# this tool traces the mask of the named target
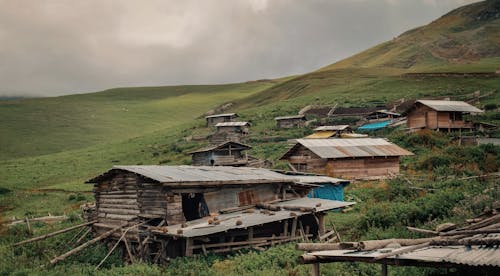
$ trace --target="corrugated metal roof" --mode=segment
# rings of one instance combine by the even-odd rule
[[[218,123],[214,126],[217,127],[235,126],[242,126],[251,125],[247,122],[220,122],[222,123]]]
[[[342,179],[325,176],[302,175],[296,175],[298,176],[294,176],[298,181],[302,183],[315,184],[341,184],[348,183],[351,181]]]
[[[204,118],[209,118],[222,117],[226,117],[237,116],[237,114],[235,113],[227,113],[223,114],[216,114],[207,116]]]
[[[477,108],[465,102],[461,101],[457,101],[435,100],[418,100],[417,102],[427,106],[437,111],[445,111],[466,112],[479,113],[483,113],[484,111]]]
[[[273,118],[276,120],[295,119],[303,119],[301,118],[305,119],[305,115],[293,115],[289,116],[283,116]]]
[[[350,127],[348,126],[350,125],[331,125],[329,126],[320,126],[314,129],[314,131],[331,131],[344,130]]]
[[[216,166],[171,166],[149,165],[134,165],[132,166],[115,166],[109,171],[99,176],[87,181],[87,183],[96,183],[101,179],[113,174],[113,170],[122,170],[132,172],[162,183],[187,183],[191,182],[198,183],[223,182],[240,182],[243,184],[250,184],[265,181],[270,183],[283,182],[296,182],[295,178],[288,176],[262,168],[240,167]]]
[[[387,259],[409,260],[426,262],[439,263],[445,262],[463,265],[476,266],[493,266],[500,267],[500,248],[475,246],[468,247],[464,246],[430,246],[407,253],[400,254],[395,256],[387,257]],[[348,257],[351,260],[356,259],[360,261],[368,261],[385,253],[378,251],[364,251],[342,250],[330,250],[326,251],[319,251],[306,254],[310,255],[319,256],[334,260],[341,260]],[[402,247],[398,249],[402,250],[407,247]]]
[[[302,145],[310,150],[321,158],[333,159],[359,157],[394,156],[403,156],[412,155],[414,154],[382,138],[345,138],[343,139],[297,139],[297,143]],[[294,146],[281,158],[283,159],[290,155],[296,146]]]
[[[336,135],[336,131],[321,131],[314,133],[303,138],[310,139],[321,139],[330,138],[335,135]]]
[[[189,152],[189,154],[204,152],[211,151],[226,147],[227,145],[232,144],[239,146],[241,148],[247,149],[251,149],[251,146],[236,142],[232,141],[228,141],[221,143],[221,144],[209,146],[193,151]]]
[[[291,211],[287,210],[276,211],[273,215],[263,214],[257,210],[252,213],[245,213],[241,211],[232,213],[222,214],[219,215],[220,224],[217,225],[208,223],[206,218],[199,219],[187,222],[187,227],[182,228],[182,234],[177,234],[177,230],[181,228],[181,224],[174,225],[165,227],[169,231],[164,235],[171,235],[185,237],[192,237],[203,236],[227,231],[233,229],[244,229],[248,227],[287,219],[292,217]],[[305,198],[307,197],[282,202],[274,203],[275,206],[297,206],[309,208],[315,208],[317,212],[341,208],[355,204],[355,202],[347,202],[328,200],[316,198]],[[311,213],[311,212],[292,211],[299,216]],[[237,220],[241,221],[242,225],[236,225]]]

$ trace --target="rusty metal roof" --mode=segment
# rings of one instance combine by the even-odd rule
[[[235,117],[239,116],[235,113],[226,113],[224,114],[217,114],[206,116],[204,117],[207,118],[223,117],[228,117],[237,116]]]
[[[288,151],[281,159],[285,159],[289,156],[293,154],[298,145],[302,145],[310,150],[321,158],[330,159],[350,158],[359,157],[377,157],[400,156],[406,156],[414,154],[382,138],[343,138],[341,139],[297,139],[297,144]]]
[[[220,144],[205,147],[194,151],[188,152],[188,154],[192,154],[196,153],[212,151],[228,147],[231,145],[235,145],[240,148],[237,148],[243,150],[251,149],[252,147],[248,145],[233,141],[226,141]]]
[[[483,113],[484,111],[477,108],[465,102],[461,101],[457,101],[437,100],[417,100],[417,102],[427,106],[437,111],[445,111],[464,112],[479,113]]]
[[[288,116],[284,116],[276,117],[273,119],[278,120],[295,119],[305,119],[305,115],[292,115]]]
[[[247,122],[220,122],[222,123],[218,123],[214,126],[216,127],[220,127],[235,126],[244,126],[251,125]]]
[[[133,165],[129,166],[113,166],[111,170],[101,175],[87,181],[87,183],[96,183],[102,180],[110,178],[118,171],[129,171],[161,183],[184,183],[201,184],[199,185],[214,183],[222,184],[227,183],[253,184],[258,183],[292,183],[297,182],[295,178],[288,176],[263,168],[239,167],[219,166],[171,166],[149,165]]]
[[[331,131],[344,130],[350,127],[348,126],[350,125],[331,125],[329,126],[320,126],[314,129],[314,131]]]
[[[493,266],[500,267],[500,248],[479,246],[429,246],[424,248],[390,257],[384,259],[418,261],[424,263],[448,263],[471,266]],[[305,255],[312,255],[324,258],[328,260],[337,261],[345,260],[354,261],[370,262],[375,258],[383,254],[380,250],[372,251],[335,250],[328,250],[309,253]],[[407,247],[401,247],[402,250]]]
[[[183,226],[180,224],[164,227],[169,231],[165,233],[155,232],[159,234],[184,237],[191,237],[204,236],[216,233],[224,232],[233,229],[244,229],[248,227],[282,220],[292,218],[294,213],[298,216],[312,213],[309,211],[294,211],[284,210],[273,212],[273,215],[261,213],[257,209],[253,213],[249,213],[241,211],[219,215],[220,224],[217,225],[208,223],[208,217],[187,222],[187,227],[182,228],[182,234],[177,234],[177,230]],[[280,206],[297,206],[309,208],[314,208],[316,212],[342,208],[355,204],[355,202],[347,202],[321,199],[317,198],[309,198],[305,197],[281,202],[274,203],[271,205]],[[242,225],[236,225],[237,220],[241,221]]]

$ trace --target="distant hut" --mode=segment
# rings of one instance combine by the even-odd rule
[[[445,130],[449,131],[456,130],[469,129],[469,130],[474,128],[474,124],[465,120],[463,115],[473,113],[482,113],[485,112],[465,102],[461,101],[433,100],[417,100],[407,115],[407,124],[409,129],[419,129],[424,128],[436,130]]]
[[[320,126],[314,129],[314,133],[310,135],[305,137],[305,138],[310,139],[322,139],[326,138],[339,137],[343,134],[352,133],[352,128],[348,125],[333,125],[331,126]]]
[[[305,115],[293,115],[291,116],[285,116],[277,117],[275,118],[276,124],[278,128],[297,128],[304,127],[305,125],[306,119]]]
[[[358,118],[360,119],[365,117],[372,113],[377,111],[381,109],[385,109],[385,107],[336,107],[329,113],[330,117],[334,118],[339,117],[349,117]]]
[[[297,143],[279,159],[288,161],[291,167],[297,171],[304,172],[311,172],[335,177],[365,179],[371,179],[386,178],[399,173],[399,160],[401,156],[413,155],[414,154],[404,149],[381,138],[348,138],[344,139],[297,139]]]
[[[390,120],[402,117],[400,113],[384,110],[378,110],[376,111],[371,113],[366,116],[365,119],[366,120],[370,122],[374,121],[389,120]]]
[[[221,143],[225,141],[233,141],[240,142],[244,136],[246,136],[249,132],[250,124],[247,122],[224,122],[215,124],[216,132],[212,135],[210,139],[211,143]]]
[[[236,142],[231,141],[227,141],[217,145],[211,146],[199,149],[195,151],[189,152],[192,156],[192,165],[197,166],[244,166],[248,164],[249,160],[247,154],[243,152],[252,148],[247,145]]]
[[[205,117],[207,127],[216,125],[217,123],[226,122],[230,122],[239,116],[235,113],[227,113],[225,114],[220,114],[210,115]]]

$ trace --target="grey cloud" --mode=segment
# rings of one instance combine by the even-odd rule
[[[94,91],[113,87],[236,82],[262,78],[272,78],[307,72],[342,59],[393,37],[411,28],[425,24],[454,8],[475,1],[459,0],[317,0],[313,1],[291,0],[267,0],[145,1],[124,0],[120,1],[0,0],[0,95],[43,95],[47,96]]]

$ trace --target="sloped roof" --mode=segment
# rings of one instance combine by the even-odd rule
[[[113,166],[112,169],[98,176],[87,181],[87,183],[94,183],[111,178],[119,171],[126,171],[131,172],[161,183],[179,183],[196,185],[203,184],[211,184],[224,185],[225,183],[238,184],[275,183],[291,183],[296,182],[295,178],[274,172],[270,170],[261,168],[243,167],[213,166],[186,166],[188,165],[176,166],[148,165],[134,165],[130,166]]]
[[[247,122],[246,122],[240,121],[242,122],[221,122],[216,124],[215,127],[219,127],[236,126],[244,126],[251,125]]]
[[[207,118],[223,117],[233,117],[233,116],[237,117],[238,115],[235,113],[226,113],[224,114],[217,114],[206,116],[204,117]]]
[[[297,139],[297,144],[281,157],[281,159],[285,159],[293,153],[298,146],[302,145],[310,150],[321,158],[330,159],[334,159],[360,157],[374,157],[403,156],[412,155],[414,154],[382,138],[343,138],[341,139]]]
[[[348,126],[350,125],[331,125],[329,126],[320,126],[314,129],[314,131],[333,131],[344,130],[350,127]]]
[[[323,139],[330,138],[335,135],[336,135],[336,131],[319,131],[321,132],[316,132],[312,134],[305,137],[307,139]]]
[[[384,258],[389,260],[414,261],[443,264],[448,263],[471,266],[493,266],[500,267],[500,249],[493,247],[472,246],[468,248],[465,246],[429,246],[424,248],[401,254]],[[348,260],[349,261],[360,261],[369,262],[385,253],[378,251],[372,251],[334,250],[320,251],[305,254],[319,257],[327,260],[336,261]],[[401,247],[401,251],[405,248],[409,248],[411,246]]]
[[[295,119],[305,119],[305,115],[292,115],[288,116],[284,116],[276,117],[273,119],[278,120]]]
[[[420,103],[433,109],[437,111],[445,111],[464,112],[479,113],[483,113],[484,111],[477,108],[465,102],[461,101],[457,101],[437,100],[417,100],[417,103]]]
[[[222,143],[217,145],[213,145],[198,149],[199,150],[192,151],[187,154],[189,154],[212,151],[223,148],[230,145],[235,145],[245,150],[253,148],[251,146],[236,142],[232,141],[226,141]]]
[[[347,184],[351,181],[347,180],[320,175],[296,175],[298,176],[294,176],[298,181],[302,183],[313,184],[331,184],[335,185],[342,184]]]
[[[366,115],[372,112],[379,110],[385,107],[337,107],[329,114],[333,116],[338,115],[354,115],[352,116]]]
[[[253,226],[291,218],[295,215],[300,216],[312,213],[309,211],[296,211],[282,210],[273,212],[273,215],[265,214],[260,212],[246,213],[242,211],[218,215],[220,224],[216,225],[207,223],[207,218],[203,218],[186,222],[184,226],[180,224],[163,227],[168,231],[152,230],[157,234],[170,236],[191,237],[203,236],[227,231],[233,229],[244,229]],[[347,202],[304,197],[281,202],[274,203],[271,205],[280,206],[297,206],[311,208],[318,212],[342,208],[355,204],[355,202]],[[177,234],[177,230],[182,228],[182,234]],[[237,220],[243,222],[239,225],[235,224]]]

